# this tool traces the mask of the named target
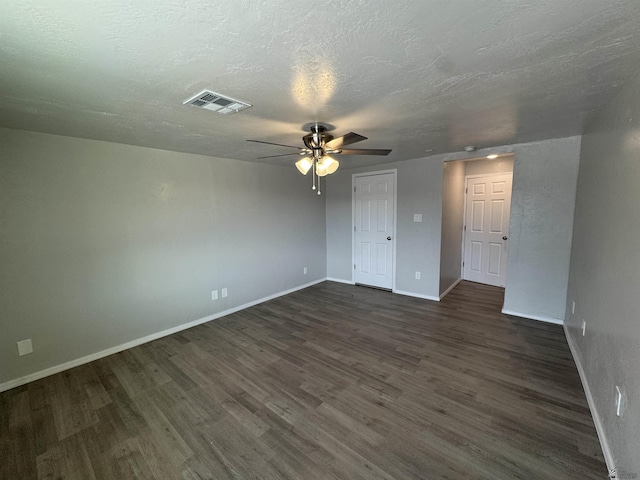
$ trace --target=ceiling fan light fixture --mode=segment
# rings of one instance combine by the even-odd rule
[[[326,166],[322,163],[318,162],[316,165],[316,173],[318,177],[323,177],[329,174],[328,173]]]
[[[312,159],[308,157],[306,157],[301,159],[295,163],[296,168],[304,175],[308,173],[311,168],[313,164]]]
[[[327,155],[325,155],[325,156],[321,158],[319,164],[320,162],[325,170],[326,170],[327,174],[331,174],[335,172],[338,168],[339,166],[339,162],[333,158]]]

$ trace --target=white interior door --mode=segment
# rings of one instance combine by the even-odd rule
[[[512,173],[467,179],[466,202],[463,278],[475,282],[504,287],[506,279],[507,251],[512,183]]]
[[[393,258],[394,224],[395,207],[394,202],[394,173],[387,173],[355,177],[354,208],[354,282],[361,284],[388,289],[393,289]]]

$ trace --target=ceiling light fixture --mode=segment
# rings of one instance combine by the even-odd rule
[[[487,159],[494,159],[498,157],[498,155],[496,154],[491,154],[486,156]]]
[[[327,155],[320,158],[319,167],[328,174],[332,174],[337,170],[339,166],[339,162],[333,158]],[[325,175],[320,175],[323,176]]]
[[[476,149],[476,147],[472,145],[468,145],[470,146],[465,146],[464,149],[465,152],[474,152]]]
[[[311,168],[312,168],[313,164],[312,160],[308,157],[305,157],[295,163],[295,165],[300,172],[304,175],[306,175]]]

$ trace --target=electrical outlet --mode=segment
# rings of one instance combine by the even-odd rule
[[[221,291],[221,296],[222,298],[226,298],[228,295],[227,288],[222,288]]]
[[[421,278],[421,272],[417,271],[415,273],[415,278],[416,280],[420,280]]]
[[[422,214],[414,214],[413,217],[413,222],[418,223],[422,222]]]
[[[574,300],[572,303],[572,314],[575,314],[575,309],[576,305]]]
[[[211,300],[217,300],[218,298],[218,290],[215,290],[211,291]]]
[[[586,330],[586,322],[583,318],[582,323],[582,335],[585,336]]]
[[[33,348],[31,339],[25,339],[27,340],[19,341],[17,343],[18,355],[21,356],[25,355],[30,354],[33,352]]]
[[[303,269],[303,273],[305,276],[308,272],[308,271],[307,267],[304,267]]]

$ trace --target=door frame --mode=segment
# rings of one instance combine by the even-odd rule
[[[513,196],[513,177],[514,175],[513,170],[510,172],[496,172],[483,174],[465,175],[465,189],[463,207],[463,230],[461,250],[462,256],[460,267],[460,278],[464,281],[464,264],[466,251],[465,249],[467,232],[465,227],[467,219],[467,207],[468,185],[468,180],[474,178],[485,178],[500,175],[510,174],[512,178],[512,187],[509,201],[510,211],[511,212],[511,204]],[[507,245],[507,256],[505,276],[505,284],[503,288],[506,290],[508,269],[508,261],[509,251]],[[509,220],[508,236],[510,236],[511,220],[511,214],[510,212]]]
[[[397,169],[384,170],[356,173],[352,174],[352,184],[351,188],[352,202],[351,240],[352,246],[352,256],[351,265],[355,266],[356,261],[355,229],[356,227],[356,205],[355,192],[356,178],[361,177],[373,176],[387,174],[393,174],[393,185],[394,189],[393,200],[394,204],[393,209],[394,218],[392,227],[393,231],[391,235],[393,240],[392,245],[392,292],[396,291],[396,266],[397,220]],[[354,272],[355,267],[351,269],[351,283],[355,284]]]

